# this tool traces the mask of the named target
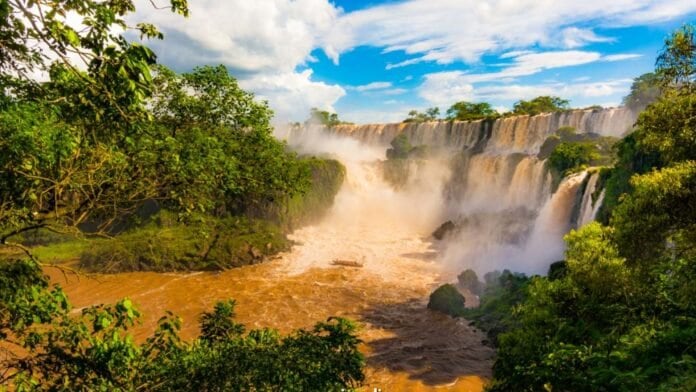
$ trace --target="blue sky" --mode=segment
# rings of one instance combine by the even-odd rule
[[[597,0],[418,0],[400,1],[254,0],[197,0],[192,3],[191,17],[185,20],[153,10],[143,3],[137,17],[154,22],[165,32],[165,40],[153,44],[162,62],[181,72],[202,64],[225,64],[243,87],[253,91],[276,111],[278,123],[304,120],[311,106],[338,112],[342,119],[359,123],[400,121],[409,110],[438,106],[443,112],[455,101],[487,101],[500,110],[509,109],[515,101],[541,95],[557,95],[569,99],[574,107],[618,105],[628,90],[632,78],[653,69],[654,59],[669,32],[696,19],[696,1],[670,0],[615,0],[610,3]]]

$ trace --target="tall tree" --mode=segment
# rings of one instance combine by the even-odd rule
[[[496,110],[492,108],[490,104],[486,102],[474,103],[464,101],[460,101],[452,105],[447,111],[447,120],[470,121],[496,117],[498,114]]]
[[[535,115],[545,113],[567,110],[569,107],[569,101],[555,96],[540,96],[528,101],[522,100],[515,103],[513,107],[513,113],[521,115]]]

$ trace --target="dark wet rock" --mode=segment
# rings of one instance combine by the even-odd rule
[[[441,225],[434,231],[432,235],[435,239],[440,240],[444,239],[447,236],[454,232],[457,228],[457,227],[453,221],[449,220]]]

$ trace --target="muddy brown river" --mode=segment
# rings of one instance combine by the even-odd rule
[[[200,313],[211,308],[219,300],[233,298],[237,300],[237,320],[250,328],[270,327],[286,332],[299,328],[309,328],[319,321],[335,315],[350,318],[360,323],[361,348],[367,358],[365,391],[427,391],[431,390],[480,391],[490,377],[494,351],[483,344],[484,334],[469,326],[467,321],[454,319],[426,309],[428,295],[440,282],[453,280],[452,271],[445,272],[438,261],[439,251],[427,237],[442,219],[436,213],[440,199],[436,175],[424,176],[436,182],[419,184],[418,189],[396,191],[382,182],[373,165],[347,161],[348,177],[331,210],[321,223],[297,230],[289,237],[297,243],[292,250],[264,263],[217,273],[164,274],[160,273],[125,273],[113,275],[66,276],[55,270],[49,272],[53,280],[64,287],[77,312],[80,308],[102,303],[112,303],[124,297],[131,298],[143,314],[141,324],[134,331],[136,338],[143,339],[151,333],[165,310],[171,310],[184,319],[183,336],[192,339],[197,333],[197,320]],[[334,259],[353,260],[363,264],[362,268],[331,265]]]
[[[480,391],[491,374],[493,350],[480,343],[486,337],[463,320],[458,320],[427,310],[426,305],[428,295],[441,277],[439,269],[429,244],[417,238],[403,238],[384,243],[378,236],[360,244],[366,253],[376,250],[375,244],[381,244],[379,255],[371,259],[365,258],[363,268],[339,267],[331,265],[331,258],[316,259],[314,263],[305,261],[308,254],[323,256],[312,249],[312,242],[297,245],[294,250],[274,260],[262,264],[216,273],[165,274],[157,273],[126,273],[113,275],[65,276],[56,270],[48,270],[53,279],[64,287],[77,311],[83,307],[103,303],[112,303],[124,297],[131,297],[143,315],[141,324],[133,332],[141,340],[151,333],[165,310],[173,311],[184,319],[183,334],[187,339],[196,336],[198,315],[219,300],[233,298],[237,300],[237,319],[249,328],[273,327],[283,332],[298,328],[310,328],[315,322],[331,316],[343,316],[358,321],[361,327],[359,334],[364,343],[361,348],[367,357],[365,392],[379,387],[384,391],[424,391],[431,390]],[[316,240],[322,230],[327,237],[333,234],[314,227],[301,230],[299,234]],[[349,240],[337,245],[332,249],[344,248]]]

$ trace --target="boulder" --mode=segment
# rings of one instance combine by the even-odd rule
[[[465,297],[458,291],[456,287],[450,284],[445,284],[436,289],[430,296],[427,308],[444,313],[454,317],[459,317],[464,315],[465,307]]]

